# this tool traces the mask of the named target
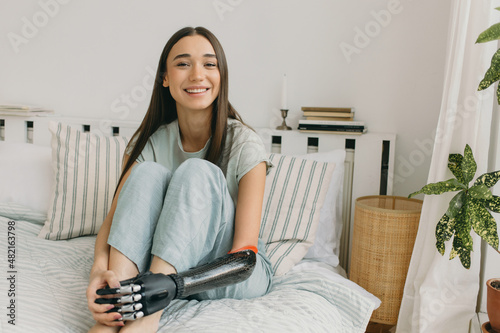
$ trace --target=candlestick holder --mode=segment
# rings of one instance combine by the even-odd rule
[[[276,127],[277,130],[292,130],[292,128],[288,126],[287,126],[286,122],[286,118],[288,113],[288,109],[280,109],[283,120],[281,125]]]

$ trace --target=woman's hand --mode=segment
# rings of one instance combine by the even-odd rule
[[[96,304],[95,301],[98,295],[96,293],[97,289],[103,288],[109,285],[110,287],[115,288],[120,287],[120,283],[114,272],[109,270],[100,270],[100,271],[91,272],[89,285],[86,292],[88,307],[94,318],[97,322],[109,326],[124,326],[123,321],[117,321],[121,318],[121,314],[117,313],[118,312],[106,313],[106,312],[115,306],[111,304]]]

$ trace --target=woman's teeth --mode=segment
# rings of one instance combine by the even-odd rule
[[[203,88],[205,89],[187,89],[185,90],[189,93],[200,93],[204,92],[208,90],[208,88]]]

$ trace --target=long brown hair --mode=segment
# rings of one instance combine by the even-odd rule
[[[149,138],[161,125],[170,123],[177,118],[176,103],[170,93],[169,87],[163,87],[163,82],[167,69],[167,58],[172,48],[178,41],[184,37],[198,35],[205,37],[211,44],[214,49],[220,74],[220,86],[218,97],[214,100],[213,105],[211,124],[211,140],[206,154],[204,158],[209,161],[215,164],[219,164],[224,147],[227,133],[227,122],[228,118],[236,119],[242,122],[241,117],[232,106],[228,99],[228,69],[225,54],[221,45],[217,38],[208,29],[201,27],[186,27],[173,34],[166,44],[160,57],[151,99],[147,112],[141,124],[130,140],[126,152],[132,147],[127,163],[125,164],[117,186],[120,184],[125,174],[136,160],[144,148]]]

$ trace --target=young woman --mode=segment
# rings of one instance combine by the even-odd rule
[[[110,211],[96,237],[95,256],[87,292],[88,305],[96,323],[90,332],[156,332],[162,311],[134,321],[121,321],[122,317],[118,312],[107,313],[114,305],[96,303],[96,290],[105,286],[120,287],[119,281],[133,277],[144,271],[168,274],[185,271],[201,264],[210,262],[232,251],[249,246],[258,247],[256,265],[250,277],[241,283],[196,294],[196,299],[243,298],[262,296],[271,287],[273,272],[262,241],[258,239],[266,173],[270,165],[262,143],[257,135],[245,125],[228,100],[228,75],[226,59],[222,47],[214,35],[203,27],[181,29],[167,42],[160,59],[150,105],[143,121],[126,150],[123,170]]]

